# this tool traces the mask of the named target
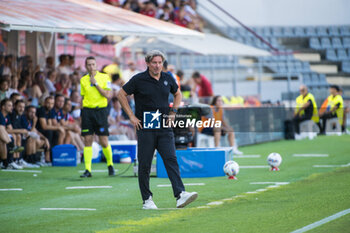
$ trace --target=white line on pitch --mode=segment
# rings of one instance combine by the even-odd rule
[[[322,168],[337,167],[346,167],[350,166],[350,163],[346,164],[340,165],[314,165],[312,166],[318,168]]]
[[[329,157],[329,155],[327,154],[293,154],[294,157]]]
[[[215,205],[222,205],[223,203],[223,201],[215,201],[213,202],[207,203],[208,206]]]
[[[67,187],[64,189],[105,189],[112,188],[112,186],[77,186],[73,187]]]
[[[71,211],[96,211],[96,209],[88,208],[40,208],[40,210],[56,210]]]
[[[203,186],[206,184],[204,183],[187,183],[186,185],[186,183],[183,185],[188,186]],[[156,186],[158,187],[171,187],[171,184],[160,184],[158,185]]]
[[[259,192],[256,191],[250,191],[246,192],[246,194],[255,194]]]
[[[286,185],[290,183],[288,182],[250,182],[251,185],[267,184],[271,184],[282,185]]]
[[[250,165],[246,166],[239,166],[240,170],[242,167],[243,169],[246,168],[270,168],[270,166],[264,165],[254,165],[248,166]]]
[[[42,173],[42,171],[40,170],[8,170],[4,169],[6,170],[2,170],[0,171],[7,172],[17,172],[32,173]]]
[[[302,233],[308,231],[317,227],[324,224],[341,217],[345,215],[350,213],[350,209],[346,209],[346,210],[341,211],[335,214],[325,218],[321,220],[308,225],[302,228],[296,230],[290,233]]]
[[[234,155],[233,157],[234,159],[239,158],[259,158],[262,156],[260,155]]]
[[[23,191],[23,189],[21,188],[11,188],[7,189],[0,189],[0,191]]]

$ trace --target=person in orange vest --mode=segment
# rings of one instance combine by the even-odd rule
[[[223,101],[221,96],[215,96],[212,101],[211,103],[212,115],[211,117],[215,119],[215,121],[221,121],[221,127],[219,128],[213,127],[215,128],[204,128],[200,129],[202,134],[213,135],[214,137],[214,141],[215,147],[219,147],[220,145],[221,136],[225,136],[227,133],[228,137],[229,146],[233,148],[233,153],[237,155],[240,155],[244,153],[238,150],[237,142],[236,144],[235,142],[235,136],[233,128],[228,124],[224,117]],[[204,122],[206,119],[204,116],[202,119]]]

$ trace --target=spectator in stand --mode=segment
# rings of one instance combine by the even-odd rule
[[[22,99],[21,95],[18,93],[12,93],[10,97],[11,102],[12,100],[12,102],[14,106],[17,101]]]
[[[7,79],[3,77],[0,81],[0,101],[2,101],[4,99],[10,97],[8,96],[8,92],[9,86],[8,81]]]
[[[45,98],[44,106],[43,106],[37,110],[37,115],[38,119],[37,130],[41,133],[47,138],[50,143],[51,148],[56,145],[54,142],[54,132],[58,132],[58,142],[59,142],[63,143],[65,135],[65,131],[63,127],[58,125],[54,126],[52,122],[54,118],[54,115],[52,114],[52,110],[54,106],[54,98],[53,96],[49,96]],[[46,162],[50,163],[51,160],[50,157],[45,157],[46,161]]]
[[[0,78],[3,74],[4,66],[4,56],[0,54]]]
[[[176,73],[179,78],[180,82],[180,89],[182,94],[183,100],[189,99],[191,96],[191,86],[188,82],[192,80],[186,81],[184,78],[184,72],[182,70],[178,70],[177,73]]]
[[[58,65],[57,70],[59,74],[59,75],[64,74],[69,75],[71,71],[69,67],[69,56],[65,54],[61,54],[59,57],[60,64]]]
[[[70,88],[69,90],[70,84],[69,75],[61,73],[59,77],[59,81],[55,84],[56,92],[58,94],[64,95],[65,97],[69,97],[70,93]]]
[[[134,62],[133,61],[129,61],[128,64],[128,69],[124,70],[123,73],[123,79],[124,83],[128,82],[131,78],[132,77],[138,73],[140,72],[140,71],[136,69],[136,66]]]
[[[233,129],[227,122],[227,121],[224,116],[223,102],[221,96],[215,96],[212,101],[211,103],[212,115],[209,117],[215,119],[215,121],[221,121],[221,126],[220,128],[216,127],[210,128],[202,128],[200,133],[207,134],[215,137],[214,138],[215,147],[219,147],[220,146],[221,136],[226,136],[224,135],[228,134],[228,138],[229,146],[232,147],[233,151],[234,154],[239,155],[243,154],[242,152],[238,150],[238,147],[235,139],[235,135]],[[203,117],[202,120],[204,121],[208,119],[209,118]]]
[[[104,3],[117,7],[120,7],[120,3],[119,0],[103,0]]]
[[[155,18],[156,16],[156,8],[155,4],[151,1],[147,1],[144,3],[144,7],[141,9],[140,13],[147,16]]]
[[[84,143],[80,135],[81,129],[79,125],[75,121],[73,117],[70,113],[72,109],[72,105],[71,100],[66,98],[62,109],[63,116],[63,120],[61,122],[62,126],[66,129],[67,133],[67,138],[66,136],[65,142],[66,144],[70,144],[70,143],[76,146],[78,150],[79,151],[83,151],[84,147]]]
[[[37,106],[39,105],[40,99],[40,98],[44,98],[43,99],[49,95],[49,92],[45,84],[45,77],[43,72],[40,71],[35,73],[32,87],[31,89],[32,105]]]
[[[48,72],[53,71],[51,70],[55,70],[54,58],[50,56],[46,58],[46,64],[44,69],[44,73],[47,77],[48,76]]]
[[[3,75],[7,75],[11,76],[14,72],[15,74],[14,70],[15,72],[13,65],[13,60],[14,56],[10,54],[11,55],[6,55],[4,61],[4,65],[2,75],[5,76]]]
[[[27,81],[24,79],[20,79],[18,85],[18,92],[22,97],[23,98],[27,100],[28,99],[27,88]]]
[[[192,90],[192,92],[197,93],[198,97],[209,97],[213,96],[213,93],[212,86],[209,80],[203,75],[197,71],[192,74],[192,78],[195,84]]]
[[[112,105],[109,114],[108,119],[109,127],[109,131],[111,135],[124,135],[130,140],[134,140],[136,139],[135,130],[133,126],[130,122],[130,121],[124,118],[122,113],[122,109],[117,97],[113,97],[112,100]]]
[[[70,89],[72,91],[78,91],[80,94],[80,79],[78,74],[79,73],[75,71],[68,77],[70,77],[69,80],[71,80],[71,84]]]
[[[113,59],[113,63],[108,65],[103,68],[102,72],[103,72],[110,75],[110,77],[115,74],[119,74],[119,77],[122,79],[123,78],[121,69],[120,68],[120,62],[119,58],[115,57]]]
[[[56,83],[57,72],[53,69],[47,72],[47,78],[45,80],[45,84],[47,91],[48,89],[49,94],[54,94],[56,91],[55,83]]]
[[[53,126],[61,126],[65,129],[65,133],[64,134],[57,142],[58,145],[64,144],[67,141],[65,140],[70,141],[69,136],[67,132],[67,130],[63,123],[64,119],[62,108],[63,108],[65,100],[65,98],[63,95],[59,94],[57,94],[54,99],[54,106],[51,111],[51,115],[53,116],[52,123]],[[54,137],[57,138],[58,134],[57,130],[55,133],[54,131]],[[56,142],[54,143],[55,145],[56,143]]]
[[[10,96],[14,93],[18,93],[18,82],[19,80],[17,75],[15,74],[14,73],[11,77],[11,78],[8,79],[9,83],[8,95]]]
[[[38,118],[37,119],[36,112],[37,110],[35,106],[31,105],[29,106],[28,106],[25,112],[24,119],[22,123],[22,127],[30,131],[29,136],[26,141],[26,158],[27,162],[34,164],[39,164],[40,166],[44,166],[51,165],[51,163],[43,163],[39,160],[41,160],[40,155],[38,155],[40,149],[44,150],[45,158],[46,158],[50,158],[50,144],[47,138],[36,129],[36,126]],[[50,160],[46,159],[46,162]]]

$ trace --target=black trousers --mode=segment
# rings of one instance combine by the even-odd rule
[[[154,152],[156,148],[163,160],[167,173],[172,185],[174,196],[178,197],[181,192],[185,190],[183,183],[180,176],[179,167],[177,161],[173,131],[171,129],[167,129],[151,130],[144,129],[137,131],[138,143],[138,177],[141,194],[143,201],[147,200],[152,194],[149,187],[150,173]]]
[[[293,121],[295,133],[300,134],[300,123],[304,121],[310,120],[313,117],[308,115],[304,115],[302,116],[295,116],[293,119]]]
[[[326,128],[326,124],[327,120],[333,118],[337,118],[337,117],[336,113],[333,113],[330,112],[326,113],[321,117],[322,121],[321,133],[325,133]]]

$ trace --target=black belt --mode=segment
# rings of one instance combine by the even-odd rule
[[[83,109],[92,110],[98,110],[105,109],[108,107],[101,107],[103,108],[99,107],[90,108],[88,107],[83,107]]]

